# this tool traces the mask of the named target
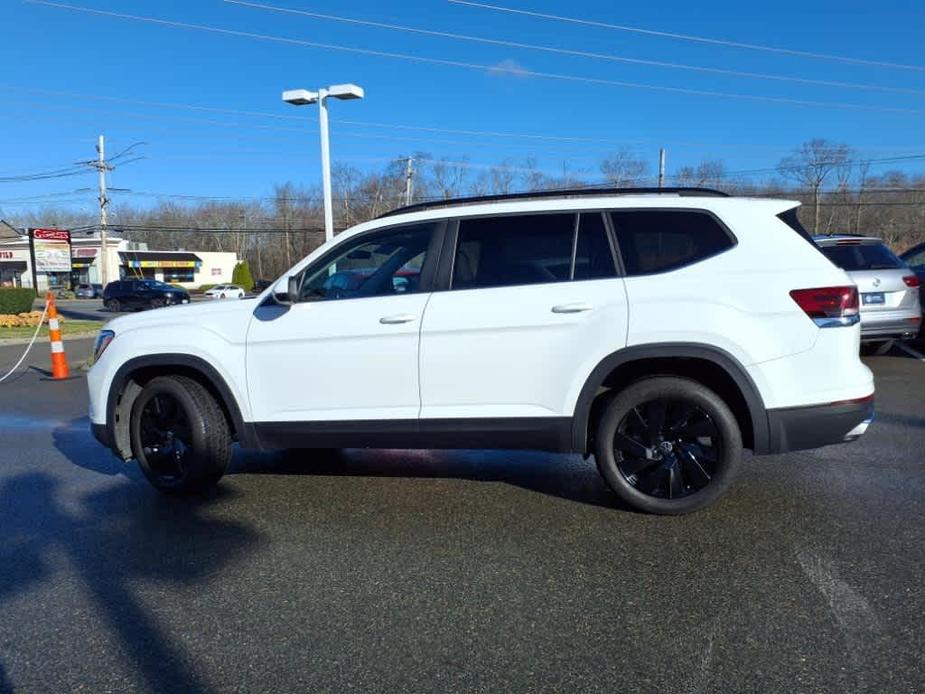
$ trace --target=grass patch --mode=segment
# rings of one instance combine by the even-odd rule
[[[61,322],[61,329],[62,335],[69,335],[99,331],[104,325],[104,322],[100,321],[86,320],[65,320]],[[31,338],[35,330],[35,326],[25,327],[0,327],[0,339]],[[43,337],[47,339],[48,333],[48,329],[47,325],[43,325],[39,333],[39,338]]]

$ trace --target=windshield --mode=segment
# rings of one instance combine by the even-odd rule
[[[848,245],[829,245],[821,246],[822,252],[837,266],[847,271],[894,269],[904,267],[904,263],[883,244],[863,244],[857,243]]]

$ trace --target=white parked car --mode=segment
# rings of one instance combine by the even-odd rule
[[[874,348],[889,348],[893,341],[915,338],[921,326],[922,318],[919,293],[920,280],[912,269],[889,249],[883,241],[877,238],[842,234],[814,237],[822,252],[836,265],[845,270],[856,284],[860,293],[861,341]]]
[[[873,416],[874,378],[858,356],[860,332],[857,289],[845,272],[829,262],[795,218],[796,201],[734,198],[703,189],[564,191],[438,202],[405,208],[345,231],[301,261],[255,301],[198,306],[115,319],[101,332],[89,376],[91,430],[122,459],[136,459],[149,481],[164,492],[186,492],[216,484],[228,465],[234,440],[246,448],[365,447],[420,448],[527,448],[594,456],[602,476],[618,496],[635,508],[668,515],[693,511],[715,500],[729,486],[746,448],[761,456],[853,440],[864,433]]]
[[[205,292],[204,295],[214,299],[234,298],[239,299],[243,299],[246,293],[242,287],[231,284],[221,284],[213,287]]]

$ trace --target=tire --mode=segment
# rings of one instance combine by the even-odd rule
[[[150,308],[154,309],[163,307],[167,305],[166,299],[160,297],[156,297],[151,300],[150,304]]]
[[[229,425],[220,406],[206,388],[193,379],[179,375],[154,378],[145,385],[132,407],[130,429],[132,451],[148,481],[161,492],[172,494],[186,494],[200,492],[215,485],[223,475],[231,459],[232,451],[232,438]]]
[[[110,312],[117,313],[121,312],[121,305],[118,299],[112,299],[107,302],[107,307]]]
[[[665,376],[648,378],[635,382],[616,394],[605,408],[597,425],[595,441],[595,457],[599,471],[615,494],[633,509],[659,515],[680,515],[698,510],[714,502],[729,487],[740,464],[742,452],[741,432],[734,415],[724,401],[716,393],[699,383],[685,378]]]

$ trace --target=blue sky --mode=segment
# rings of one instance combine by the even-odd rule
[[[907,90],[894,92],[758,79],[632,64],[407,33],[257,9],[214,0],[67,0],[72,5],[278,37],[487,66],[498,65],[581,78],[566,80],[404,60],[186,29],[7,0],[0,5],[0,25],[6,28],[0,47],[0,177],[56,169],[93,156],[96,134],[105,132],[110,154],[140,140],[145,159],[114,171],[110,185],[143,192],[209,196],[266,196],[277,182],[318,183],[319,164],[316,108],[293,108],[279,101],[282,89],[354,81],[367,89],[364,101],[331,103],[333,159],[361,168],[376,168],[407,152],[424,151],[453,160],[469,159],[473,177],[483,166],[533,155],[551,173],[567,168],[593,179],[598,159],[625,144],[655,164],[660,144],[668,148],[669,170],[707,158],[722,158],[730,171],[770,167],[801,141],[818,136],[849,143],[866,158],[925,153],[925,60],[921,48],[925,9],[921,2],[796,2],[622,3],[599,0],[568,4],[551,0],[494,0],[500,5],[617,24],[920,67],[903,69],[810,58],[685,41],[479,9],[437,0],[383,3],[366,0],[253,0],[259,3],[378,22],[648,60]],[[0,211],[20,210],[22,198],[52,194],[48,201],[93,208],[92,193],[72,193],[96,182],[91,175],[0,185]],[[660,88],[701,90],[759,97],[751,100],[679,93]],[[868,107],[850,108],[762,101],[767,97]],[[154,198],[115,193],[118,202],[150,203]],[[655,88],[635,88],[581,80],[631,82]],[[506,137],[439,130],[511,133]]]

